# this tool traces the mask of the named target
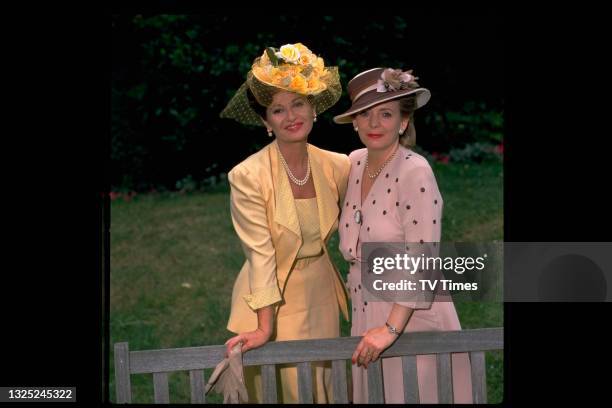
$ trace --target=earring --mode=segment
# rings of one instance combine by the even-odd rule
[[[314,115],[313,122],[317,122],[317,114],[315,113]]]
[[[356,125],[354,128],[355,131],[358,131],[358,127]]]
[[[272,130],[268,129],[267,132],[269,137],[272,137],[273,135],[273,134]]]
[[[400,129],[399,134],[400,136],[403,135],[404,131],[403,129]]]

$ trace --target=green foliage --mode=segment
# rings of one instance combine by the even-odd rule
[[[449,154],[451,162],[468,163],[470,162],[479,163],[483,161],[496,160],[501,160],[501,155],[496,152],[496,147],[490,144],[477,142],[475,143],[469,144],[462,148],[452,149]]]
[[[447,151],[453,148],[459,148],[471,143],[492,144],[500,144],[503,140],[503,110],[487,106],[484,102],[469,101],[464,103],[460,110],[449,110],[431,111],[424,115],[423,121],[431,132],[432,138],[438,141],[434,150],[441,151]]]
[[[266,48],[301,41],[324,59],[327,65],[338,66],[344,91],[349,80],[359,72],[374,66],[389,66],[415,70],[423,85],[432,90],[433,100],[416,117],[419,145],[428,151],[444,152],[476,142],[499,144],[503,133],[503,103],[498,87],[502,80],[494,76],[496,49],[477,44],[493,37],[494,30],[487,30],[491,35],[484,38],[479,30],[469,28],[495,23],[468,17],[460,20],[466,35],[444,36],[444,42],[437,42],[433,36],[421,36],[425,29],[428,33],[443,32],[456,20],[432,19],[422,22],[402,16],[373,17],[357,25],[347,16],[253,16],[237,13],[231,16],[213,15],[117,15],[112,16],[112,46],[113,54],[110,179],[113,189],[147,190],[153,187],[175,189],[178,182],[190,175],[197,181],[212,177],[203,170],[216,163],[217,175],[228,171],[241,160],[270,141],[261,129],[244,127],[217,116],[243,81],[253,61]],[[322,115],[311,136],[312,142],[324,148],[346,153],[361,146],[356,138],[347,139],[330,119],[351,105],[345,93],[337,105]],[[469,35],[474,35],[469,50],[464,47]],[[338,133],[342,137],[327,137]]]

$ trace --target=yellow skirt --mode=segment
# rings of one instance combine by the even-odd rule
[[[340,337],[339,320],[339,308],[333,279],[335,273],[327,254],[318,257],[299,259],[288,276],[282,300],[277,312],[275,322],[275,336],[271,341],[297,340]],[[293,364],[276,365],[278,403],[298,403],[297,366]],[[312,363],[313,383],[313,402],[318,403],[333,403],[333,393],[331,377],[331,362]],[[244,367],[245,380],[249,396],[249,402],[262,403],[261,373],[260,367]]]

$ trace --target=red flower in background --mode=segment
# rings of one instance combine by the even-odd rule
[[[443,154],[436,152],[432,152],[431,155],[433,159],[437,162],[439,162],[445,164],[449,163],[450,158],[449,155]]]
[[[503,143],[500,144],[495,146],[495,152],[503,155],[504,149]]]

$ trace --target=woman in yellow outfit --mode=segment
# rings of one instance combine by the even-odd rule
[[[325,67],[324,61],[299,42],[285,45],[279,49],[268,48],[254,62],[246,80],[221,113],[221,117],[234,119],[244,124],[263,125],[275,140],[234,167],[228,174],[231,190],[231,211],[233,223],[246,255],[246,260],[234,284],[228,330],[237,334],[226,342],[228,353],[238,341],[243,343],[242,352],[261,346],[268,341],[326,338],[339,337],[339,310],[348,321],[347,293],[342,280],[327,253],[326,244],[338,225],[339,207],[345,193],[350,166],[348,156],[320,149],[306,142],[318,115],[337,102],[341,93],[337,67]],[[333,401],[330,363],[313,364],[313,402],[324,403]],[[279,368],[276,376],[281,380],[279,402],[298,402],[296,365],[287,365]],[[258,367],[245,367],[245,378],[250,402],[261,402],[261,377]]]

